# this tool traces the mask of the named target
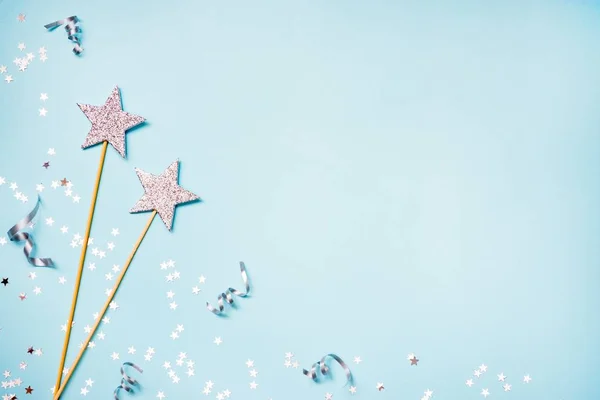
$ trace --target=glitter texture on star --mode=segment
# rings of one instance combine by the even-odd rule
[[[141,183],[144,189],[144,194],[138,201],[130,211],[130,213],[135,213],[155,210],[160,216],[168,230],[172,231],[173,220],[176,206],[181,204],[199,200],[198,196],[178,185],[179,160],[176,160],[159,176],[148,173],[140,169],[136,168],[136,172]]]
[[[120,91],[118,87],[115,87],[103,106],[96,106],[78,103],[79,107],[91,123],[92,127],[89,132],[82,146],[84,149],[106,141],[112,145],[124,159],[126,154],[125,133],[126,131],[146,121],[143,117],[131,114],[122,110]]]

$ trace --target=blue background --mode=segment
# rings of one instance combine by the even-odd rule
[[[176,158],[181,159],[180,185],[202,196],[203,203],[179,207],[172,234],[156,219],[115,298],[120,307],[102,328],[107,338],[86,354],[63,398],[77,398],[88,377],[96,381],[86,398],[107,399],[120,380],[119,363],[132,360],[145,368],[137,398],[154,399],[160,389],[170,398],[201,399],[205,380],[216,382],[212,395],[229,388],[232,399],[320,399],[329,391],[337,399],[350,397],[340,367],[333,367],[334,380],[317,385],[296,369],[283,367],[284,352],[292,351],[303,368],[332,351],[351,363],[360,399],[419,399],[428,388],[436,399],[478,399],[483,388],[491,390],[490,399],[591,399],[600,397],[598,384],[600,191],[600,5],[590,1],[293,1],[146,1],[4,0],[0,5],[0,64],[7,64],[15,82],[0,81],[0,175],[8,180],[0,189],[0,226],[4,232],[33,207],[36,183],[44,183],[43,208],[34,232],[40,255],[54,257],[58,270],[38,269],[33,282],[19,245],[0,246],[0,275],[12,279],[0,292],[0,370],[9,369],[36,390],[26,397],[23,387],[11,390],[21,398],[48,399],[54,384],[80,249],[68,246],[73,233],[83,234],[100,148],[79,149],[91,125],[75,103],[102,105],[115,85],[120,85],[124,110],[146,117],[148,124],[127,135],[128,158],[123,160],[109,147],[92,234],[97,248],[112,240],[117,247],[102,260],[87,254],[98,270],[85,271],[67,365],[73,360],[85,326],[105,300],[104,289],[113,285],[103,277],[114,264],[122,264],[150,214],[127,214],[142,192],[133,167],[159,174]],[[235,300],[239,308],[218,319],[204,308],[226,287],[242,288],[238,263],[245,260],[253,285],[252,298]],[[48,33],[42,25],[75,14],[82,19],[84,55],[75,58],[63,29]],[[194,378],[178,371],[182,382],[173,385],[161,363],[175,360],[181,350],[196,362]],[[82,201],[77,204],[49,184],[66,176]],[[160,262],[173,258],[182,279],[167,284]],[[18,72],[11,60],[31,50],[37,56],[26,72]],[[246,359],[256,360],[258,390],[250,390]],[[30,198],[26,205],[12,198],[11,181]],[[513,389],[505,394],[495,376],[503,371]],[[197,297],[190,292],[202,273],[208,279]],[[471,375],[482,362],[490,368],[479,380]],[[169,310],[167,290],[176,292],[177,310]],[[169,338],[177,323],[186,326],[179,340]],[[49,60],[41,64],[36,50],[46,45]],[[157,351],[150,363],[142,358],[149,345]],[[26,354],[28,346],[44,349],[40,358]],[[405,359],[412,351],[421,359],[416,368]],[[50,216],[57,221],[51,228],[42,221]],[[36,284],[44,289],[38,297],[31,292]],[[49,110],[45,118],[37,115],[42,105]],[[351,362],[354,355],[364,358],[360,366]],[[28,16],[23,24],[15,19],[21,12]],[[225,341],[219,347],[212,343],[216,335]],[[113,351],[121,353],[119,362],[109,358]],[[376,382],[384,382],[386,391],[376,391]],[[43,91],[50,96],[44,104],[38,98]],[[137,348],[136,355],[126,355],[131,344]],[[22,360],[30,365],[22,372],[17,367]],[[56,148],[57,156],[45,155],[49,147]],[[122,233],[116,238],[109,234],[117,226]]]

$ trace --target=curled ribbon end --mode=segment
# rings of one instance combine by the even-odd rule
[[[142,368],[131,362],[125,362],[121,367],[120,372],[121,370],[122,377],[120,385],[115,388],[114,393],[114,399],[119,400],[118,396],[120,389],[124,389],[129,393],[133,393],[133,387],[131,386],[137,385],[138,382],[127,374],[124,369],[127,365],[132,367],[141,373],[144,372]]]
[[[25,243],[23,251],[29,264],[36,267],[53,267],[54,265],[52,258],[40,258],[31,256],[34,250],[35,246],[32,235],[30,233],[21,231],[29,226],[37,214],[41,203],[41,199],[38,195],[36,205],[32,211],[8,230],[7,235],[10,241],[19,243],[24,241]]]
[[[244,292],[231,287],[224,293],[222,293],[219,295],[217,300],[218,308],[214,307],[207,302],[207,309],[216,315],[220,315],[224,309],[224,299],[230,306],[234,307],[234,295],[243,298],[248,296],[250,292],[250,287],[244,263],[240,261],[240,267],[241,271],[242,279],[244,283],[246,291]]]
[[[65,24],[65,30],[68,35],[68,39],[76,45],[73,49],[73,54],[80,55],[83,50],[80,45],[80,40],[78,35],[82,32],[80,27],[76,25],[80,20],[77,16],[70,16],[70,17],[50,23],[44,26],[47,30],[51,31],[60,26]]]
[[[346,382],[345,386],[353,382],[353,377],[351,372],[348,366],[341,358],[334,354],[332,353],[326,355],[319,361],[313,364],[310,372],[303,368],[303,374],[311,378],[316,382],[318,382],[317,370],[320,370],[322,375],[325,376],[329,373],[329,368],[326,363],[328,358],[332,358],[341,365],[344,370],[346,377]]]

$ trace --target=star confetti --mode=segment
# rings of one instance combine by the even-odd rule
[[[93,125],[87,136],[82,146],[84,149],[106,141],[112,145],[124,159],[126,154],[125,133],[126,131],[146,121],[143,117],[131,114],[122,110],[121,99],[119,88],[115,87],[103,106],[96,106],[78,103],[79,107]]]
[[[145,193],[129,212],[133,213],[156,210],[169,231],[172,229],[174,213],[176,205],[198,200],[198,196],[182,188],[178,184],[179,160],[172,163],[161,175],[157,176],[146,172],[140,169],[135,169]]]
[[[410,365],[417,365],[417,364],[419,360],[414,354],[410,354],[408,357],[409,362],[410,360]]]

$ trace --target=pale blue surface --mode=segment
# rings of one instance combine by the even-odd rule
[[[99,269],[85,272],[68,365],[112,282],[103,278],[113,264],[122,264],[149,215],[127,214],[142,192],[133,167],[159,174],[176,158],[183,160],[179,183],[203,197],[203,203],[178,208],[173,234],[155,220],[116,298],[121,308],[112,312],[105,339],[86,355],[64,398],[77,399],[87,377],[96,380],[86,399],[108,399],[119,380],[119,363],[129,360],[144,366],[141,392],[121,398],[154,399],[160,389],[171,399],[211,398],[226,388],[232,391],[231,399],[318,400],[331,391],[335,399],[350,398],[338,366],[335,381],[317,385],[283,364],[285,352],[292,351],[303,368],[330,351],[349,361],[358,354],[365,362],[352,366],[358,388],[357,399],[419,399],[427,388],[434,390],[433,399],[479,399],[482,388],[491,390],[489,399],[600,399],[598,383],[600,192],[600,6],[589,1],[333,1],[276,2],[272,1],[80,1],[4,0],[0,5],[0,64],[7,64],[16,82],[0,82],[1,155],[0,174],[9,181],[0,188],[0,226],[3,232],[32,208],[36,183],[44,183],[42,218],[53,217],[57,222],[50,228],[41,219],[34,232],[42,255],[55,257],[59,271],[36,269],[39,278],[32,282],[19,245],[0,246],[0,275],[11,277],[10,286],[0,288],[0,370],[9,369],[36,390],[26,397],[23,387],[10,391],[25,399],[49,399],[55,378],[80,248],[69,247],[71,235],[83,232],[100,148],[79,150],[90,125],[75,103],[102,104],[116,83],[122,88],[124,110],[147,117],[148,124],[127,136],[128,160],[109,149],[92,235],[100,248],[111,239],[118,245],[103,261],[89,254]],[[245,260],[254,286],[253,298],[240,300],[227,319],[218,319],[203,307],[227,286],[241,287],[237,261]],[[42,25],[73,14],[82,18],[84,57],[74,57],[63,29],[47,34]],[[174,362],[180,350],[196,361],[195,375],[173,385],[161,363]],[[23,41],[37,58],[23,74],[11,63]],[[168,285],[158,263],[173,258],[183,278]],[[50,182],[67,176],[82,202],[75,204]],[[471,389],[463,384],[481,362],[490,367]],[[256,360],[258,390],[250,390],[246,358]],[[7,185],[14,180],[30,199],[26,205],[16,201]],[[49,94],[47,118],[38,117],[41,91]],[[198,297],[190,292],[201,273],[208,278]],[[513,391],[504,393],[495,375],[506,374]],[[170,311],[165,293],[173,289],[179,309]],[[186,325],[180,340],[168,336],[178,323]],[[43,45],[49,50],[46,65],[38,60],[37,48]],[[209,398],[200,392],[209,378],[216,384]],[[26,355],[27,346],[43,347],[42,357]],[[142,361],[147,346],[157,349],[152,362]],[[413,351],[422,360],[412,368],[405,357]],[[20,11],[28,15],[25,24],[15,21]],[[224,338],[221,347],[211,343],[216,335]],[[36,284],[44,289],[39,297],[31,292]],[[114,226],[122,231],[116,239],[109,234]],[[376,392],[375,383],[384,382],[386,391]],[[534,379],[528,386],[521,381],[526,373]],[[19,361],[28,361],[28,369],[19,372]],[[121,354],[119,362],[109,358],[113,350]],[[56,157],[45,155],[49,147],[56,147]],[[136,355],[126,355],[129,345],[137,347]],[[27,292],[28,300],[19,302],[18,292]],[[70,226],[68,235],[60,234],[62,224]],[[48,159],[53,165],[46,171],[40,165]],[[57,283],[59,275],[69,279],[64,286]]]

